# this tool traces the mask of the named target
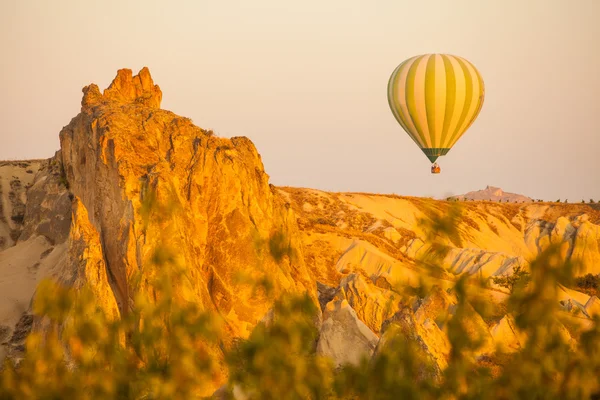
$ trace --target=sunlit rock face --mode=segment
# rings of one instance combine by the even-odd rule
[[[420,377],[424,377],[428,376],[435,379],[440,379],[443,370],[447,367],[450,350],[450,344],[446,335],[439,327],[434,320],[427,318],[423,320],[417,320],[413,311],[409,308],[403,308],[385,323],[382,329],[382,335],[375,353],[376,356],[387,349],[391,346],[398,346],[397,340],[401,340],[414,349],[417,353],[421,370],[417,373]]]
[[[367,325],[358,318],[356,313],[346,300],[333,300],[327,304],[324,314],[324,320],[320,332],[320,336],[317,345],[317,354],[330,358],[337,367],[349,364],[358,366],[363,358],[368,359],[371,357],[377,345],[379,339],[376,334],[369,329]]]
[[[272,303],[264,297],[251,297],[252,287],[237,284],[240,271],[250,278],[260,279],[266,275],[273,281],[275,294],[308,291],[316,300],[316,286],[305,267],[293,211],[273,194],[259,154],[251,141],[243,137],[229,139],[219,138],[196,126],[188,119],[159,108],[162,94],[158,86],[154,84],[148,70],[144,67],[136,77],[128,70],[120,70],[109,88],[102,95],[96,85],[85,86],[81,112],[60,132],[60,138],[64,168],[71,192],[79,201],[78,210],[86,210],[91,225],[98,233],[105,264],[121,312],[128,312],[134,301],[132,277],[140,271],[142,287],[152,297],[150,260],[157,246],[164,246],[174,253],[176,263],[185,267],[186,277],[176,289],[175,295],[182,300],[198,303],[205,309],[218,311],[228,321],[228,328],[233,336],[245,337],[270,308]],[[171,204],[167,223],[151,220],[145,225],[141,209],[144,198],[156,193],[158,204]]]
[[[233,338],[246,337],[271,308],[274,300],[284,293],[307,293],[317,302],[316,283],[306,269],[294,213],[284,199],[274,194],[258,152],[250,140],[242,137],[224,139],[193,125],[190,120],[160,109],[161,92],[145,68],[133,77],[131,70],[120,70],[110,87],[103,93],[93,84],[84,88],[81,111],[60,133],[61,150],[49,160],[0,163],[0,307],[1,360],[7,355],[18,361],[23,355],[25,338],[32,329],[44,329],[44,321],[34,319],[31,310],[37,284],[46,277],[77,289],[84,287],[91,289],[98,306],[111,318],[118,318],[128,312],[134,304],[136,292],[152,300],[156,294],[152,280],[157,268],[165,267],[150,262],[157,248],[166,249],[186,276],[172,289],[177,299],[198,304],[203,309],[218,312],[227,322],[222,344],[226,347]],[[267,277],[273,284],[272,297],[255,290],[253,282]],[[145,220],[142,205],[156,195],[149,219]]]
[[[360,274],[351,274],[341,280],[339,289],[336,294],[335,298],[341,300],[346,300],[350,306],[354,309],[359,318],[368,326],[370,330],[377,334],[380,332],[382,324],[399,310],[402,304],[400,294],[378,287]]]

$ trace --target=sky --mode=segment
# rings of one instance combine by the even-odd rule
[[[0,159],[49,158],[59,147],[58,133],[80,110],[81,88],[93,82],[106,89],[120,68],[140,69],[146,65],[163,92],[163,108],[192,119],[195,124],[223,137],[247,136],[255,143],[273,184],[341,191],[384,193],[441,198],[491,186],[545,200],[600,200],[600,73],[600,0],[453,0],[341,0],[101,1],[64,1],[0,0]],[[397,123],[387,104],[387,81],[396,66],[407,58],[424,53],[458,54],[478,67],[486,86],[485,104],[477,120],[446,156],[441,158],[442,174],[430,175],[430,162]]]

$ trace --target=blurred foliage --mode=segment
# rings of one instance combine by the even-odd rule
[[[281,262],[286,255],[290,260],[294,259],[295,255],[294,249],[291,244],[290,238],[282,232],[278,231],[271,236],[269,240],[269,247],[270,253],[277,262]]]
[[[315,355],[315,345],[319,333],[314,323],[317,316],[317,308],[308,295],[285,297],[276,304],[268,320],[261,323],[255,328],[248,339],[240,342],[226,357],[230,368],[230,385],[240,387],[248,397],[258,399],[289,399],[326,398],[332,381],[333,371],[328,360]]]
[[[25,358],[17,365],[7,360],[0,377],[0,399],[177,399],[200,398],[209,394],[218,382],[226,382],[218,392],[218,398],[269,399],[576,399],[600,398],[600,321],[596,319],[580,329],[576,342],[565,328],[567,315],[558,310],[558,285],[570,285],[577,265],[564,261],[557,247],[550,247],[531,263],[528,285],[522,277],[513,282],[506,306],[524,340],[519,351],[509,354],[497,351],[481,355],[487,329],[472,323],[476,314],[486,319],[494,315],[494,305],[482,295],[487,283],[464,274],[446,291],[458,300],[450,312],[434,321],[447,335],[450,346],[446,369],[441,370],[434,365],[420,342],[393,321],[412,310],[403,309],[388,323],[373,357],[364,360],[358,365],[335,369],[329,360],[319,357],[315,351],[321,317],[318,307],[308,295],[287,295],[275,300],[273,309],[255,328],[247,339],[237,339],[231,347],[223,346],[224,322],[215,314],[177,298],[176,289],[187,271],[177,263],[176,253],[159,241],[151,258],[153,298],[136,294],[134,305],[117,320],[111,320],[97,306],[91,291],[85,288],[74,290],[45,280],[38,288],[33,308],[37,327],[27,338]],[[427,222],[432,230],[428,240],[431,249],[425,256],[428,266],[439,269],[440,260],[446,253],[448,244],[462,241],[456,224],[461,209],[453,208]],[[160,225],[165,235],[169,234],[167,213],[177,212],[174,205],[160,206],[149,190],[141,211],[146,220]],[[269,239],[269,249],[274,257],[289,255],[289,239],[275,235]],[[424,298],[432,286],[424,280],[418,287],[393,288],[408,297]],[[261,292],[272,297],[269,278],[252,282],[262,287]]]

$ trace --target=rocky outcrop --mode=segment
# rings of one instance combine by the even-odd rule
[[[435,322],[438,327],[445,333],[447,332],[447,324],[450,319],[454,317],[459,306],[456,296],[437,286],[434,286],[425,298],[416,302],[414,306],[415,311],[414,316],[415,320],[418,324],[427,325],[427,321]],[[479,313],[473,307],[469,302],[462,304],[461,326],[464,333],[471,342],[478,345],[473,351],[473,356],[479,356],[485,354],[491,353],[495,350],[492,336],[487,325]]]
[[[195,302],[205,309],[218,311],[226,320],[232,336],[245,337],[272,306],[265,297],[252,297],[252,287],[241,287],[235,282],[240,273],[253,279],[267,277],[272,281],[275,293],[308,291],[316,299],[315,283],[306,271],[293,212],[274,196],[259,155],[252,143],[244,137],[224,139],[193,125],[191,121],[159,108],[162,94],[145,68],[137,75],[132,77],[130,70],[120,70],[110,87],[101,94],[96,85],[85,87],[81,112],[60,133],[62,157],[71,192],[81,201],[81,209],[87,210],[90,224],[97,231],[104,261],[122,312],[126,313],[132,306],[137,288],[132,287],[132,276],[141,272],[141,282],[150,282],[153,249],[164,245],[175,253],[175,263],[185,266],[187,277],[175,291],[182,300]],[[141,207],[151,196],[156,196],[155,213],[146,221]],[[170,204],[170,215],[157,215],[160,206]],[[152,297],[152,286],[146,285],[140,289]]]
[[[528,203],[533,202],[533,199],[523,195],[513,193],[505,192],[500,188],[491,186],[487,186],[485,189],[476,191],[469,192],[463,195],[453,196],[449,198],[452,200],[476,200],[511,203]]]
[[[99,101],[115,102],[123,104],[136,103],[141,104],[149,108],[159,109],[161,104],[162,96],[162,92],[159,86],[154,83],[148,68],[144,66],[137,75],[133,76],[131,70],[127,69],[122,69],[118,71],[116,77],[108,88],[104,91],[103,96],[98,96],[93,84],[88,87],[93,93],[87,94],[83,101],[91,105]]]
[[[584,214],[573,219],[570,224],[572,227],[571,236],[564,237],[568,234],[566,230],[563,236],[568,242],[570,246],[567,252],[567,257],[579,263],[582,267],[578,274],[583,275],[588,273],[595,274],[600,274],[600,225],[591,223],[587,214]]]
[[[600,317],[600,301],[597,296],[592,296],[585,305],[585,311],[588,316],[593,318],[596,317]]]
[[[27,191],[27,200],[23,230],[19,237],[19,241],[25,241],[37,235],[43,236],[52,244],[63,243],[68,238],[71,224],[71,196],[69,192],[63,169],[60,150],[53,158],[40,163],[39,171],[34,180]]]
[[[350,306],[346,300],[332,300],[327,306],[324,315],[324,320],[321,328],[320,335],[317,345],[317,354],[330,358],[337,368],[346,364],[358,365],[363,358],[369,359],[372,355],[377,345],[379,339],[357,316],[355,311]]]
[[[4,354],[17,364],[21,361],[25,354],[26,349],[25,346],[26,339],[30,332],[31,332],[34,320],[34,316],[28,312],[24,312],[18,320],[10,337],[7,341],[2,343]]]
[[[28,160],[26,161],[0,161],[0,251],[16,244],[19,239],[25,223],[25,216],[28,193],[29,189],[33,183],[37,172],[44,162],[40,160]]]
[[[443,327],[452,314],[452,310],[456,306],[457,302],[456,296],[450,294],[445,290],[437,286],[433,286],[429,294],[425,298],[417,300],[414,305],[415,315],[416,320],[422,323],[428,319],[435,321],[439,325]]]
[[[342,279],[335,298],[339,300],[346,300],[356,313],[359,318],[368,326],[370,330],[377,334],[380,332],[382,324],[389,318],[395,314],[401,307],[401,295],[392,291],[380,288],[371,283],[363,276],[359,274],[350,274]]]
[[[420,361],[422,368],[419,375],[423,377],[428,376],[432,378],[439,379],[443,370],[448,366],[448,359],[450,352],[450,344],[446,336],[434,321],[428,318],[421,322],[416,319],[414,314],[411,309],[407,307],[402,309],[386,322],[382,328],[383,333],[377,348],[376,356],[386,350],[386,346],[394,346],[394,341],[399,339],[404,341],[416,351],[416,355]]]
[[[27,191],[20,196],[23,205],[19,222],[11,227],[15,241],[7,248],[0,252],[0,326],[4,326],[8,339],[0,342],[0,362],[7,354],[17,361],[21,357],[24,349],[24,342],[34,322],[31,312],[31,305],[37,285],[42,279],[56,277],[56,272],[68,265],[67,245],[66,241],[69,236],[71,221],[71,201],[62,174],[61,162],[56,156],[48,160],[36,162],[34,168],[32,162],[25,162],[16,166],[23,169],[21,176],[30,179],[24,186]],[[18,176],[12,164],[9,176]],[[5,176],[0,176],[0,180],[5,180]]]
[[[154,299],[152,283],[154,250],[162,246],[173,254],[174,263],[185,268],[185,276],[173,291],[177,299],[197,303],[203,309],[216,311],[225,318],[227,334],[221,344],[227,346],[234,337],[246,337],[256,324],[271,308],[273,299],[285,292],[308,292],[317,302],[316,283],[306,270],[294,213],[270,186],[259,155],[252,143],[244,137],[224,139],[193,125],[190,120],[160,109],[161,91],[153,82],[147,68],[134,77],[130,70],[121,70],[104,94],[94,84],[84,88],[81,112],[60,132],[61,150],[52,159],[38,163],[4,164],[0,172],[1,201],[0,236],[7,237],[0,248],[0,276],[9,278],[0,280],[0,324],[4,338],[0,347],[0,360],[7,353],[16,360],[21,356],[24,340],[31,329],[44,329],[44,321],[33,318],[30,308],[37,284],[44,278],[51,278],[76,289],[84,287],[91,289],[99,307],[111,318],[117,318],[132,307],[136,293]],[[272,283],[274,297],[267,298],[260,290],[256,296],[252,283],[266,278]],[[12,176],[20,177],[21,186],[17,187]]]
[[[520,350],[526,343],[526,335],[519,331],[516,325],[514,318],[510,315],[505,315],[500,321],[491,328],[491,334],[498,350],[505,353],[511,353]]]
[[[91,224],[86,210],[80,200],[76,198],[73,203],[73,215],[69,241],[69,263],[58,277],[60,282],[76,289],[86,287],[93,295],[96,303],[106,314],[109,319],[116,319],[120,316],[117,300],[111,286],[99,234]]]

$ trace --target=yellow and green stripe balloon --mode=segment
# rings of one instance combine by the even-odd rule
[[[388,102],[395,117],[401,126],[422,150],[431,162],[446,154],[472,124],[477,117],[482,107],[484,99],[484,83],[478,71],[469,61],[457,56],[442,54],[426,54],[413,57],[400,64],[391,75],[388,85]]]

